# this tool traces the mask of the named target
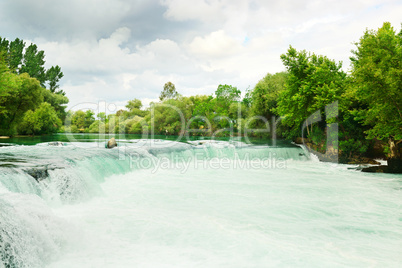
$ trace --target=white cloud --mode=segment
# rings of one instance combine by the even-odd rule
[[[267,72],[275,73],[284,70],[279,56],[288,49],[290,44],[299,50],[303,49],[343,61],[346,70],[349,65],[348,58],[354,42],[358,40],[366,28],[373,29],[380,27],[384,21],[390,21],[395,28],[400,29],[402,4],[399,0],[359,0],[353,1],[347,0],[330,1],[318,0],[306,2],[289,0],[278,1],[252,0],[202,0],[198,1],[176,0],[161,0],[128,2],[111,0],[67,1],[49,2],[50,0],[39,1],[17,0],[0,3],[0,33],[19,33],[18,37],[33,40],[46,55],[46,66],[60,65],[65,75],[60,84],[70,99],[70,107],[82,102],[94,102],[103,101],[116,103],[119,108],[128,100],[139,97],[145,104],[157,99],[165,82],[172,81],[180,93],[186,95],[213,93],[219,84],[231,84],[244,91],[249,86],[253,87]],[[34,34],[35,38],[24,38]]]
[[[204,37],[195,37],[193,41],[189,45],[189,51],[193,54],[203,57],[225,57],[234,55],[241,52],[242,48],[241,44],[233,38],[225,34],[224,30],[220,30],[211,33]]]
[[[223,3],[219,1],[206,1],[202,0],[198,1],[178,0],[165,0],[160,2],[168,8],[164,14],[166,18],[179,21],[192,20],[200,20],[206,22],[213,22],[215,23],[222,19],[221,12],[222,8],[224,8]]]

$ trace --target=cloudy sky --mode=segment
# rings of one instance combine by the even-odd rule
[[[285,70],[279,58],[291,45],[299,50],[303,49],[320,54],[344,63],[344,69],[348,71],[350,51],[366,29],[378,29],[384,21],[389,21],[399,32],[402,20],[402,0],[336,0],[322,1],[274,0],[129,0],[1,0],[0,5],[0,36],[13,40],[17,37],[37,44],[40,50],[44,50],[46,55],[46,67],[60,65],[65,75],[61,82],[61,88],[65,90],[70,100],[69,108],[76,109],[80,103],[101,101],[123,107],[128,99],[139,98],[146,106],[150,101],[157,100],[164,84],[169,81],[174,83],[178,92],[186,96],[198,94],[212,94],[219,84],[232,84],[244,92],[247,88],[252,88],[268,72],[273,73]]]

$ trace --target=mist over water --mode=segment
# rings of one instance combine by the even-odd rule
[[[402,246],[402,176],[387,174],[369,174],[347,169],[351,166],[318,162],[301,148],[294,146],[280,147],[247,145],[239,142],[214,142],[172,143],[168,146],[162,141],[139,140],[129,146],[107,150],[93,143],[78,143],[57,147],[46,145],[1,147],[0,185],[0,267],[75,267],[378,267],[397,267],[402,261],[400,250]],[[46,167],[47,173],[28,171],[33,169],[37,171]],[[29,172],[40,178],[35,179]]]

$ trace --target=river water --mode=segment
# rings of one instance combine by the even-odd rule
[[[47,143],[25,146],[0,147],[0,267],[400,267],[402,260],[402,175],[370,174],[350,169],[355,166],[319,162],[302,148],[290,145],[284,146],[249,145],[234,141],[195,141],[186,143],[160,140],[139,140],[119,141],[119,148],[105,149],[103,142],[68,142],[60,146],[51,146]]]

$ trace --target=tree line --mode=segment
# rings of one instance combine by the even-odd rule
[[[94,111],[65,111],[68,100],[64,91],[59,89],[59,82],[63,75],[60,67],[56,65],[47,70],[44,68],[45,56],[34,43],[28,46],[18,38],[12,41],[0,38],[0,135],[33,134],[46,134],[58,132],[111,133],[145,134],[150,133],[166,135],[226,136],[247,135],[270,138],[275,129],[278,138],[297,140],[305,129],[305,139],[318,151],[325,152],[329,125],[336,122],[339,126],[339,143],[333,145],[340,154],[342,162],[347,162],[351,159],[373,155],[378,146],[383,147],[389,158],[401,159],[402,131],[402,30],[397,33],[390,23],[385,23],[377,30],[366,30],[363,35],[355,44],[351,57],[351,69],[346,73],[342,68],[342,64],[325,56],[290,47],[284,54],[280,56],[286,71],[273,74],[268,74],[257,83],[254,88],[243,93],[235,86],[223,84],[218,86],[213,95],[182,96],[171,81],[166,83],[157,102],[152,103],[145,110],[140,100],[136,99],[130,100],[124,109],[118,111],[114,114],[99,113],[95,115]],[[326,107],[333,103],[337,103],[339,109],[335,115],[328,115]],[[307,118],[311,119],[310,123],[306,123]]]
[[[141,134],[153,132],[154,134],[175,135],[184,134],[210,136],[228,136],[246,132],[250,135],[265,137],[272,135],[267,131],[257,131],[273,127],[270,118],[282,118],[277,126],[278,137],[295,140],[301,136],[301,129],[306,128],[305,138],[319,151],[326,151],[325,141],[328,130],[328,125],[335,122],[339,124],[339,144],[334,145],[340,154],[342,162],[347,162],[354,157],[362,157],[372,154],[378,144],[384,146],[386,154],[392,158],[401,158],[402,128],[402,29],[398,34],[389,22],[377,30],[367,30],[356,44],[351,56],[351,68],[348,73],[342,70],[342,63],[304,50],[298,50],[291,46],[281,57],[286,71],[267,75],[258,82],[252,90],[247,90],[243,96],[240,90],[231,85],[219,85],[214,94],[209,95],[183,96],[177,92],[174,84],[170,82],[166,83],[157,103],[151,103],[149,108],[143,110],[141,101],[137,99],[129,101],[124,110],[120,110],[115,114],[98,114],[96,120],[93,111],[77,111],[68,115],[71,125],[65,130],[74,132],[107,133],[122,133]],[[325,112],[328,105],[336,102],[339,108],[335,116],[330,116]],[[313,114],[320,118],[307,126],[304,121]]]
[[[59,89],[59,81],[63,77],[63,73],[58,65],[52,67],[46,70],[44,66],[45,62],[45,56],[44,51],[38,50],[38,46],[33,43],[26,47],[26,43],[18,38],[12,41],[0,37],[0,135],[13,136],[19,134],[45,134],[56,133],[60,128],[67,114],[65,110],[68,100],[63,90]]]

